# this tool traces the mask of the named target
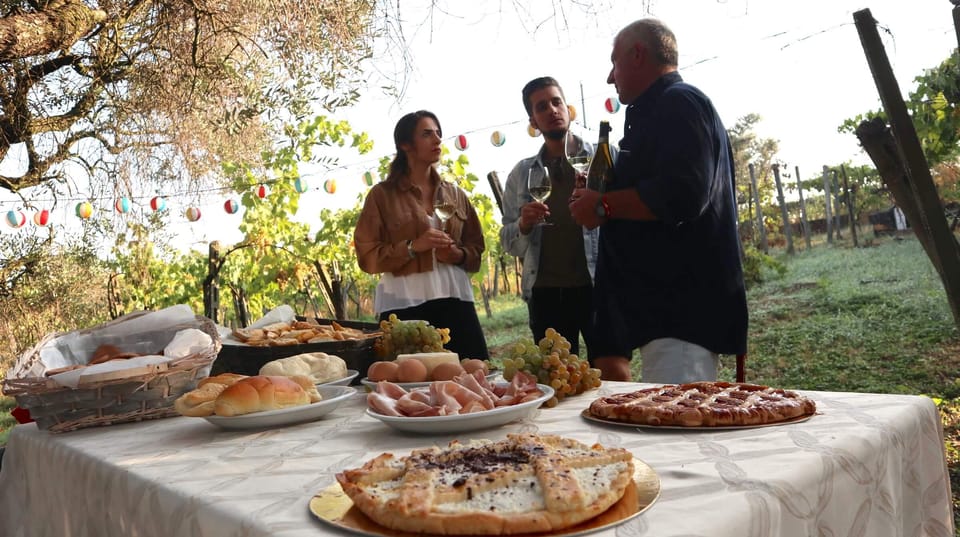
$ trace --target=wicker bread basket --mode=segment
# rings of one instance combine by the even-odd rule
[[[82,378],[77,388],[66,387],[37,372],[44,368],[40,352],[68,336],[92,338],[96,342],[99,333],[115,332],[119,324],[140,318],[150,312],[135,312],[100,326],[67,333],[47,335],[32,349],[21,356],[2,384],[4,395],[15,397],[18,406],[28,409],[39,428],[54,432],[66,432],[88,427],[168,417],[177,415],[172,403],[182,394],[195,388],[198,381],[206,377],[221,347],[220,337],[215,323],[206,317],[196,316],[191,320],[132,334],[155,348],[157,342],[170,341],[180,330],[195,328],[210,336],[212,344],[202,350],[168,362],[122,370]],[[156,348],[137,351],[144,353],[155,353],[164,348],[165,343]],[[128,334],[127,349],[131,344],[132,337]],[[103,344],[113,341],[100,339]]]

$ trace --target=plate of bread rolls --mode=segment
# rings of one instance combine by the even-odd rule
[[[226,429],[241,429],[283,426],[317,420],[336,409],[352,395],[356,393],[356,389],[349,386],[325,385],[315,385],[312,378],[301,376],[280,376],[264,375],[248,376],[228,373],[200,380],[196,389],[186,393],[175,401],[174,408],[184,416],[201,417],[213,424]]]

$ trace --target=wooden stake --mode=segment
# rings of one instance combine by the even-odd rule
[[[795,166],[795,170],[797,181],[797,186],[799,197],[799,202],[801,214],[801,225],[804,236],[806,248],[807,250],[811,249],[811,241],[809,224],[807,218],[807,216],[803,194],[803,188],[800,174],[798,166]]]

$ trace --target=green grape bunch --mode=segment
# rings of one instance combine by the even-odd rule
[[[548,328],[538,345],[531,339],[518,340],[512,347],[509,355],[501,360],[504,378],[510,382],[517,371],[523,371],[536,377],[539,383],[549,385],[555,389],[555,396],[544,404],[548,407],[555,406],[568,395],[576,395],[588,390],[599,388],[601,382],[599,369],[591,368],[588,361],[570,353],[570,343],[553,328]]]
[[[375,345],[376,354],[380,357],[392,360],[400,354],[411,354],[444,351],[443,344],[450,342],[449,328],[435,328],[425,321],[421,320],[399,320],[395,314],[390,314],[387,320],[380,321],[380,325],[383,335]]]

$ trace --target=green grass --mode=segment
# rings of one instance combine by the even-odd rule
[[[887,241],[873,248],[822,247],[783,260],[790,268],[784,277],[772,280],[749,291],[750,317],[748,379],[756,382],[803,389],[862,392],[931,394],[949,398],[959,397],[960,341],[940,279],[916,240]]]
[[[7,442],[8,437],[12,428],[16,423],[10,412],[15,406],[15,401],[13,398],[0,396],[0,446],[4,446]]]

